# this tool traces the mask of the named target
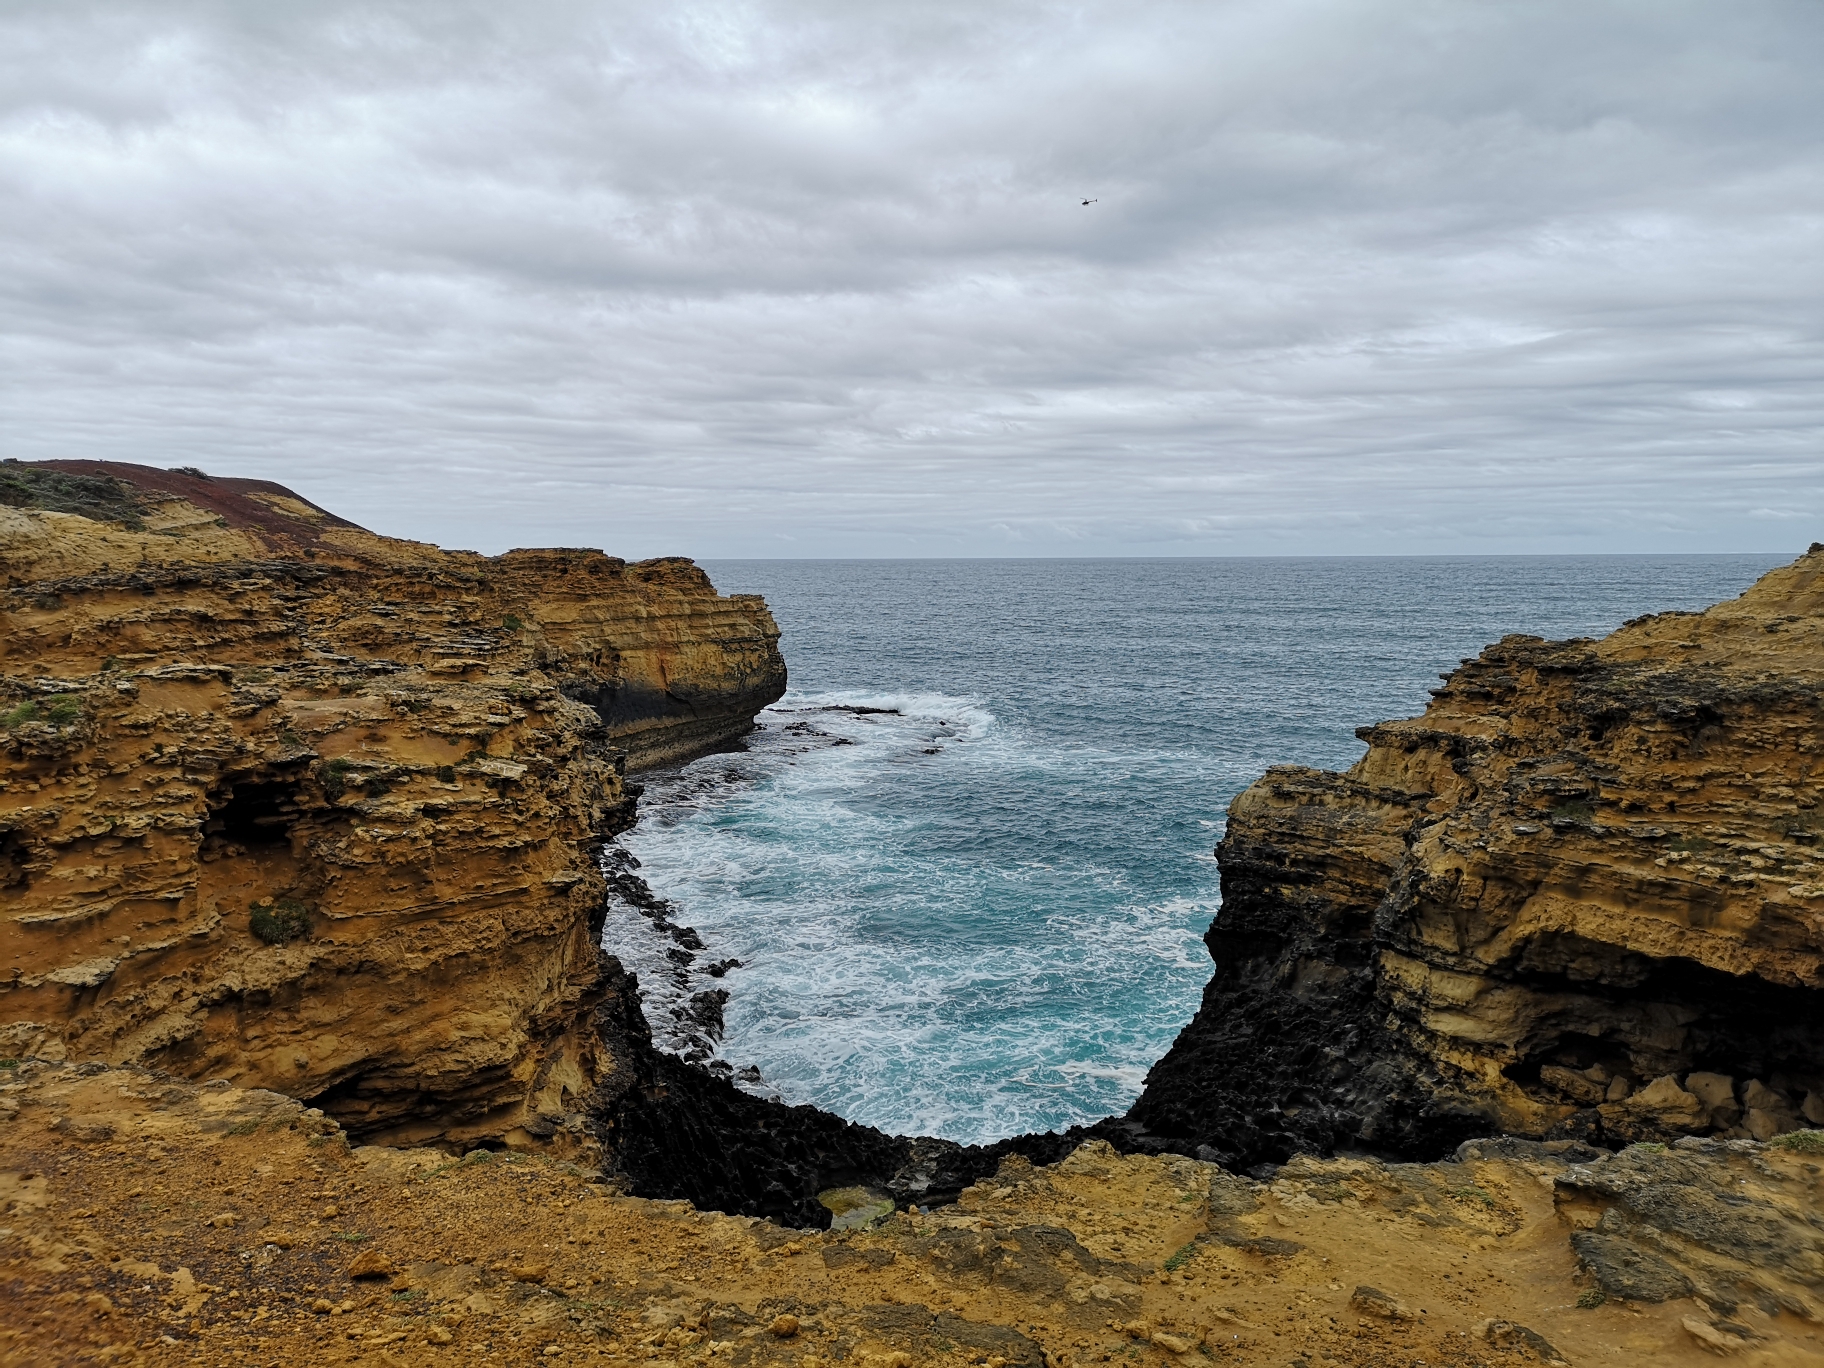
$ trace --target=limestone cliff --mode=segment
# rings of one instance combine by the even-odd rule
[[[1631,1141],[1688,1133],[1769,1136],[1824,1117],[1824,879],[1818,848],[1824,780],[1824,546],[1725,605],[1637,619],[1601,641],[1508,637],[1449,675],[1422,718],[1362,729],[1369,752],[1346,774],[1279,767],[1234,800],[1220,851],[1224,907],[1206,939],[1217,966],[1198,1015],[1151,1074],[1130,1119],[1146,1145],[1209,1149],[1246,1162],[1343,1147],[1428,1155],[1489,1132]]]
[[[775,624],[756,596],[721,597],[688,560],[629,563],[589,550],[516,551],[492,558],[375,536],[271,484],[92,462],[0,468],[0,1052],[153,1064],[193,1078],[223,1077],[314,1101],[357,1133],[420,1141],[582,1134],[588,1102],[611,1065],[590,1017],[605,988],[597,943],[603,886],[598,847],[633,820],[627,765],[651,764],[737,737],[785,686]]]

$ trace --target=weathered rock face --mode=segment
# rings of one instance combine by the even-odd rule
[[[0,1052],[149,1063],[192,1077],[223,1077],[314,1101],[357,1133],[415,1140],[549,1136],[575,1129],[612,1063],[591,1018],[606,989],[598,948],[603,882],[595,854],[634,814],[626,770],[737,737],[785,686],[775,625],[758,597],[718,597],[702,572],[683,559],[628,564],[593,551],[518,551],[492,558],[377,537],[273,485],[71,461],[54,469],[1,464],[0,613]]]
[[[1276,768],[1235,800],[1221,849],[1224,908],[1206,938],[1217,967],[1198,1015],[1155,1069],[1129,1118],[1160,1141],[1251,1161],[1343,1146],[1428,1155],[1488,1132],[1624,1140],[1707,1133],[1766,1137],[1824,1117],[1824,810],[1824,546],[1733,600],[1706,611],[1643,617],[1601,641],[1509,637],[1451,674],[1422,718],[1362,729],[1370,750],[1347,774]]]

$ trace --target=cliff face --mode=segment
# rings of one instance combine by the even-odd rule
[[[1129,1119],[1157,1144],[1200,1145],[1245,1162],[1341,1147],[1427,1155],[1491,1131],[1617,1141],[1709,1133],[1764,1138],[1824,1118],[1824,810],[1824,546],[1703,614],[1667,613],[1634,621],[1602,641],[1508,637],[1449,675],[1422,718],[1362,729],[1369,751],[1347,774],[1279,767],[1234,800],[1221,849],[1223,908],[1206,939],[1217,967],[1197,1016],[1152,1073]]]
[[[584,1136],[584,1111],[614,1067],[591,1020],[606,987],[597,946],[603,882],[596,858],[601,842],[633,821],[626,771],[737,737],[785,686],[776,628],[758,597],[721,597],[688,560],[626,563],[593,551],[517,551],[491,558],[375,536],[266,483],[74,462],[1,467],[0,593],[0,919],[0,1052],[148,1063],[194,1078],[223,1077],[314,1101],[357,1133],[414,1140]]]

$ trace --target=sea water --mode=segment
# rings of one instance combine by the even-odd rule
[[[747,1086],[890,1130],[977,1142],[1121,1113],[1197,1005],[1212,964],[1200,939],[1220,907],[1215,850],[1229,800],[1274,763],[1346,768],[1362,754],[1357,726],[1421,713],[1438,675],[1510,631],[1554,637],[1601,635],[1642,612],[1699,608],[1737,594],[1784,556],[1693,557],[804,561],[708,562],[719,591],[764,594],[779,624],[792,687],[743,747],[647,777],[638,828],[622,839],[649,883],[706,942],[684,992],[719,986],[729,993],[720,1059],[760,1072]],[[620,908],[604,937],[656,996],[646,1002],[660,1043],[679,1041],[667,1022],[683,983],[650,921]],[[743,965],[712,981],[701,967],[730,957]]]

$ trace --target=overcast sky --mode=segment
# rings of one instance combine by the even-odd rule
[[[1817,0],[1386,0],[668,3],[0,0],[0,456],[110,458],[276,479],[373,529],[480,549],[583,543],[634,556],[1257,554],[1801,549],[1824,528],[1824,4]]]

